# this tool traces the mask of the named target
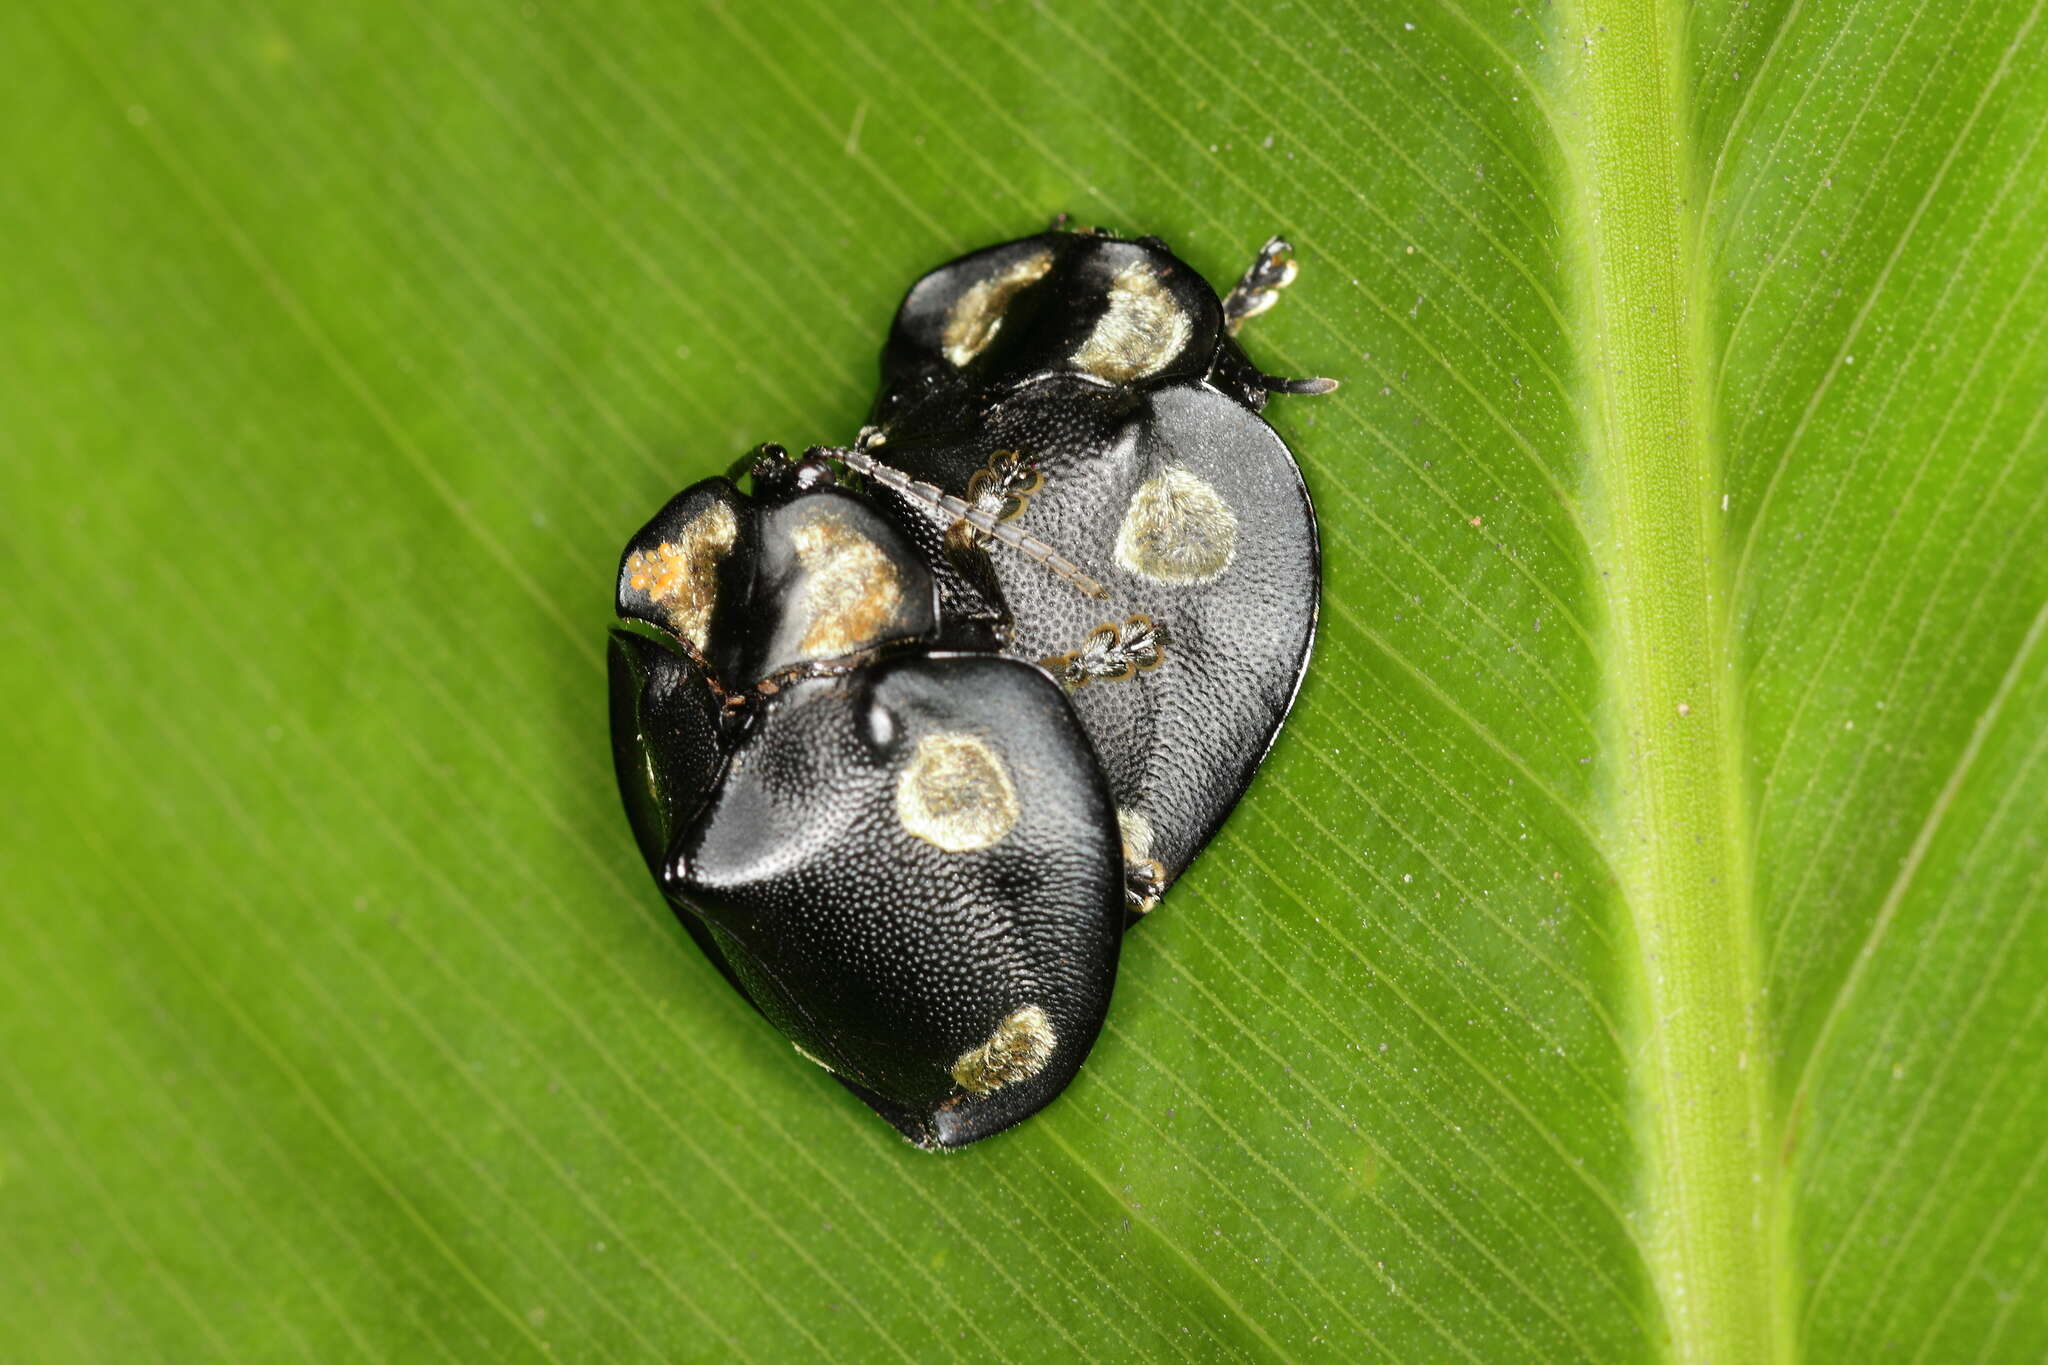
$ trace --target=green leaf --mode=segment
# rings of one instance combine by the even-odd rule
[[[2048,1353],[2048,647],[2048,32],[2041,0],[1327,4],[527,5],[32,4],[0,13],[0,241],[0,708],[0,1312],[15,1359],[279,1360],[1360,1356],[1404,1360],[2015,1360]],[[1022,1128],[945,1159],[913,1151],[765,1027],[696,955],[641,872],[611,784],[601,652],[616,547],[664,497],[759,440],[843,440],[861,421],[890,309],[918,271],[1062,211],[1163,237],[1221,284],[1274,229],[1297,242],[1302,278],[1246,340],[1269,370],[1341,377],[1335,397],[1274,403],[1323,513],[1328,581],[1315,665],[1279,748],[1222,836],[1128,946],[1111,1024],[1076,1086]]]

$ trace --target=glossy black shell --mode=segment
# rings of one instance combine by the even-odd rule
[[[996,553],[988,560],[1012,625],[1007,648],[1021,658],[1059,655],[1094,627],[1140,613],[1168,625],[1168,661],[1136,686],[1082,686],[1071,697],[1105,767],[1127,830],[1150,833],[1140,856],[1158,861],[1169,884],[1213,834],[1246,787],[1291,705],[1307,662],[1317,617],[1319,555],[1315,521],[1299,468],[1261,413],[1267,394],[1260,375],[1228,333],[1217,296],[1195,272],[1157,242],[1052,232],[974,253],[928,274],[911,289],[892,329],[875,416],[876,454],[907,473],[957,494],[998,449],[1026,451],[1045,480],[1020,520],[1110,587],[1109,612],[1020,556]],[[1202,506],[1229,511],[1228,546],[1214,533],[1189,554],[1129,552],[1135,499],[1148,487],[1194,522]],[[957,366],[946,355],[947,322],[983,280],[1027,273],[1043,261],[1041,280],[1020,290],[982,349]],[[1186,327],[1130,325],[1135,344],[1088,349],[1114,312],[1119,280],[1135,278],[1185,317]]]
[[[1313,635],[1318,581],[1315,527],[1298,469],[1260,414],[1269,384],[1238,349],[1215,291],[1156,241],[1051,232],[967,255],[915,284],[891,329],[874,417],[853,451],[815,450],[800,463],[769,446],[751,461],[752,493],[721,477],[686,488],[633,537],[620,560],[611,660],[613,748],[624,802],[649,869],[703,951],[790,1041],[919,1145],[955,1148],[1041,1109],[1069,1083],[1092,1047],[1108,1007],[1123,929],[1188,864],[1244,790],[1294,697]],[[912,490],[834,472],[864,452],[1045,542],[1108,590],[1099,600]]]

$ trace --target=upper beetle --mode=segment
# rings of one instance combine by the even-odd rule
[[[1269,746],[1299,684],[1315,623],[1318,575],[1314,521],[1298,468],[1259,413],[1270,391],[1326,392],[1330,380],[1273,380],[1250,363],[1232,335],[1293,277],[1286,243],[1271,241],[1225,300],[1156,239],[1053,231],[969,254],[919,279],[897,311],[872,420],[850,448],[813,448],[797,461],[771,445],[743,461],[752,492],[723,477],[686,488],[631,539],[620,561],[611,661],[613,747],[624,801],[648,866],[706,954],[790,1040],[919,1145],[954,1148],[1011,1125],[1048,1103],[1071,1080],[1101,1029],[1126,918],[1149,909],[1227,815]]]

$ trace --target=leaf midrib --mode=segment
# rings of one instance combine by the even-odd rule
[[[1607,609],[1603,709],[1611,763],[1603,804],[1606,855],[1619,872],[1620,911],[1635,933],[1633,1021],[1641,1039],[1632,1059],[1643,1160],[1639,1191],[1651,1274],[1678,1362],[1790,1360],[1788,1245],[1773,1148],[1750,832],[1741,783],[1741,699],[1734,652],[1726,524],[1710,503],[1722,466],[1712,421],[1704,262],[1686,97],[1682,17],[1664,0],[1578,0],[1565,11],[1577,67],[1559,81],[1588,135],[1568,152],[1580,247],[1580,345],[1588,452],[1587,519],[1607,533],[1591,538]]]

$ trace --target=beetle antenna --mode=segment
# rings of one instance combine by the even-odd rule
[[[1087,596],[1097,599],[1108,599],[1108,588],[1084,572],[1079,566],[1044,541],[927,482],[920,481],[856,448],[821,448],[816,452],[839,460],[853,471],[901,494],[937,516],[960,520],[1037,562]]]

